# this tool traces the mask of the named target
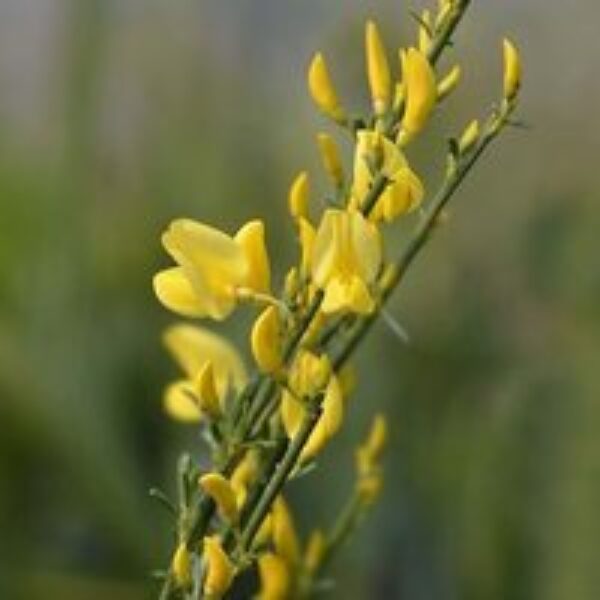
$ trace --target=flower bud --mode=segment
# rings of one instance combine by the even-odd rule
[[[309,67],[308,76],[308,86],[312,98],[322,112],[334,120],[339,123],[343,123],[346,119],[344,111],[340,103],[335,89],[333,85],[325,59],[321,53],[317,53],[313,58]]]
[[[191,574],[191,564],[189,551],[184,543],[181,543],[177,548],[172,559],[171,568],[175,582],[180,588],[186,588],[190,586],[192,581]]]
[[[505,38],[503,42],[504,70],[504,98],[509,101],[513,100],[517,95],[521,85],[522,69],[520,57],[518,51],[511,41]]]
[[[477,119],[471,121],[462,134],[459,140],[458,146],[460,154],[463,154],[469,152],[477,142],[480,136],[480,128],[479,123]]]
[[[367,68],[367,72],[374,110],[377,115],[382,115],[387,109],[389,105],[391,97],[391,78],[389,65],[386,53],[377,25],[372,21],[368,21],[366,25],[365,40],[365,44]]]
[[[461,76],[461,69],[459,65],[455,65],[443,79],[439,82],[437,89],[437,101],[439,102],[446,98],[450,93],[452,93],[457,86],[460,80]]]
[[[309,188],[309,179],[307,171],[301,171],[296,177],[292,183],[288,196],[288,203],[290,214],[294,219],[307,218],[308,212]]]
[[[207,361],[201,369],[194,381],[194,390],[198,400],[198,404],[202,412],[213,418],[218,417],[221,413],[219,396],[216,387],[214,368],[212,361]]]
[[[281,327],[280,318],[278,310],[275,306],[268,306],[257,318],[252,328],[251,335],[251,347],[254,358],[260,370],[265,373],[272,374],[276,373],[280,369],[283,360],[281,342]]]
[[[258,566],[261,586],[258,600],[282,600],[289,597],[290,585],[290,576],[288,567],[284,559],[273,553],[265,553],[258,558]]]
[[[338,148],[332,137],[325,133],[319,133],[317,136],[317,141],[321,155],[321,158],[326,172],[333,182],[336,188],[342,187],[344,178],[343,169]]]

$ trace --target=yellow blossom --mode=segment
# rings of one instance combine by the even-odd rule
[[[258,562],[259,575],[261,585],[258,600],[286,600],[289,596],[291,584],[289,570],[285,560],[276,554],[272,553],[265,553],[259,557]]]
[[[264,226],[261,221],[250,221],[233,237],[206,225],[189,219],[180,219],[172,222],[162,237],[163,246],[179,266],[160,271],[154,278],[154,288],[157,296],[164,305],[175,312],[190,317],[210,317],[220,321],[230,314],[236,305],[238,288],[266,294],[270,287],[270,270],[264,240]]]
[[[401,150],[388,139],[376,132],[363,130],[358,133],[354,162],[353,181],[352,193],[355,204],[359,207],[363,204],[373,182],[374,177],[368,161],[380,156],[380,173],[388,179],[388,184],[380,196],[371,213],[374,219],[390,222],[400,216],[417,208],[423,199],[424,194],[423,185],[417,176],[410,168]]]
[[[369,287],[376,277],[380,267],[382,258],[382,251],[380,235],[376,227],[355,210],[345,211],[330,208],[325,213],[317,232],[313,248],[311,266],[313,283],[325,292],[321,309],[325,314],[341,311],[349,311],[367,315],[374,309],[375,303],[369,291]]]
[[[374,111],[378,115],[384,114],[389,105],[391,97],[391,78],[389,65],[386,53],[377,25],[372,21],[368,21],[366,25],[365,38],[365,44],[367,68],[368,79],[370,88]]]
[[[290,186],[290,190],[288,196],[288,204],[290,213],[294,219],[307,218],[308,212],[309,188],[309,179],[307,171],[301,171],[296,177]]]
[[[260,370],[265,373],[274,374],[282,367],[283,355],[281,333],[281,320],[279,314],[279,310],[274,306],[268,306],[257,318],[252,328],[251,335],[251,347],[254,358]]]
[[[169,327],[162,337],[167,348],[185,374],[186,379],[182,379],[168,386],[165,393],[164,404],[167,413],[175,419],[186,422],[199,422],[202,417],[201,400],[198,396],[206,382],[197,380],[209,362],[211,366],[211,376],[214,380],[214,389],[220,401],[225,397],[230,386],[239,391],[245,386],[247,379],[246,373],[242,360],[235,348],[226,340],[220,336],[201,327],[181,323]]]
[[[204,595],[212,599],[217,599],[222,597],[228,590],[231,585],[235,572],[234,566],[222,547],[220,540],[217,536],[210,536],[204,538],[203,558],[206,565],[206,573],[203,588]]]
[[[215,503],[222,517],[229,522],[236,522],[238,517],[238,504],[235,491],[229,481],[219,473],[207,473],[199,478],[199,485],[204,491]]]
[[[191,572],[191,561],[189,552],[185,544],[181,543],[177,548],[173,556],[172,561],[171,568],[175,581],[179,587],[186,588],[190,586],[192,581]]]
[[[401,137],[405,143],[422,130],[426,123],[437,99],[437,88],[435,74],[426,56],[417,49],[409,48],[402,63],[406,97],[405,108],[402,123]]]
[[[329,135],[325,133],[319,133],[317,136],[317,140],[323,164],[326,172],[333,182],[337,189],[343,185],[344,177],[343,169],[338,148],[333,138]]]
[[[322,112],[337,122],[342,123],[345,121],[345,113],[340,103],[329,73],[328,67],[322,54],[318,52],[313,58],[310,64],[308,72],[308,85],[310,93],[314,101]]]
[[[522,75],[522,69],[521,62],[518,50],[510,40],[506,38],[503,41],[504,71],[504,97],[509,101],[515,98],[520,88]]]

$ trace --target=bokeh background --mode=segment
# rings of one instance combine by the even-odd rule
[[[413,40],[408,4],[397,0],[304,2],[195,0],[2,0],[0,7],[0,599],[151,599],[156,591],[147,574],[165,563],[170,542],[170,517],[146,496],[152,484],[172,491],[178,450],[196,445],[194,433],[166,421],[160,409],[161,388],[176,371],[159,344],[160,330],[174,319],[153,299],[150,276],[168,261],[159,246],[159,233],[170,218],[187,214],[232,231],[247,218],[264,215],[279,276],[296,249],[284,206],[287,186],[298,168],[310,167],[321,192],[326,186],[316,158],[314,132],[327,126],[312,108],[305,90],[305,67],[314,49],[324,49],[347,100],[358,108],[366,105],[361,29],[366,16],[377,16],[390,48]],[[464,67],[464,85],[432,123],[431,134],[411,151],[411,159],[432,184],[439,179],[445,139],[461,130],[471,117],[482,115],[500,91],[500,37],[508,31],[521,48],[527,71],[520,114],[531,127],[507,132],[456,198],[449,221],[418,261],[390,309],[411,334],[411,346],[402,345],[384,326],[378,326],[357,359],[361,380],[346,427],[323,457],[324,469],[294,487],[293,502],[303,526],[327,523],[349,490],[353,447],[364,433],[373,409],[386,410],[393,424],[384,499],[336,563],[335,598],[591,600],[600,597],[600,251],[600,118],[599,37],[600,5],[596,0],[475,1],[452,54]],[[249,315],[242,312],[226,330],[244,348]]]

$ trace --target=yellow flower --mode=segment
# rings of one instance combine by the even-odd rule
[[[178,324],[170,327],[165,331],[163,339],[167,348],[187,377],[168,386],[165,394],[164,403],[167,413],[175,419],[186,422],[198,422],[202,419],[201,400],[197,397],[206,391],[203,372],[209,363],[216,394],[220,400],[224,399],[230,386],[239,391],[246,385],[247,377],[243,363],[235,348],[222,337],[205,329],[187,324]]]
[[[283,393],[281,401],[281,415],[283,424],[287,434],[291,439],[295,436],[301,425],[307,410],[302,400],[310,397],[323,390],[325,394],[321,405],[322,413],[300,456],[300,462],[304,462],[316,456],[326,443],[339,429],[343,420],[344,408],[343,396],[338,378],[334,375],[330,375],[331,369],[329,362],[325,356],[319,358],[311,352],[305,351],[299,354],[292,366],[290,374],[289,384],[291,391],[287,390]]]
[[[391,97],[391,78],[389,65],[386,53],[377,25],[372,21],[368,21],[366,25],[365,38],[365,44],[368,79],[374,108],[374,112],[378,115],[384,114],[389,105]]]
[[[162,237],[163,246],[179,266],[160,271],[154,278],[154,290],[161,303],[174,312],[191,317],[210,317],[220,321],[233,312],[237,299],[238,288],[248,289],[260,293],[268,293],[270,286],[270,269],[264,241],[264,224],[260,221],[250,221],[233,238],[218,230],[190,219],[180,219],[172,222]]]
[[[294,219],[307,218],[308,212],[309,190],[309,179],[307,171],[301,171],[296,177],[292,183],[288,196],[288,204],[290,213]]]
[[[271,514],[272,532],[273,544],[277,554],[283,558],[288,566],[295,565],[299,561],[300,555],[300,545],[291,512],[286,502],[282,496],[278,496],[273,504]]]
[[[234,566],[223,549],[220,541],[217,536],[204,537],[204,543],[203,556],[206,566],[206,574],[203,589],[203,594],[209,598],[221,598],[227,591],[231,585],[235,572]]]
[[[185,544],[181,543],[177,548],[172,559],[171,568],[175,581],[179,587],[186,588],[190,586],[192,580],[191,573],[191,564],[189,552]]]
[[[314,101],[322,112],[337,122],[342,123],[346,120],[345,113],[340,103],[329,73],[328,67],[322,54],[318,52],[313,58],[309,67],[308,74],[308,87],[311,95]]]
[[[258,566],[261,585],[260,591],[258,596],[259,600],[285,600],[289,597],[290,587],[290,575],[288,567],[284,559],[273,553],[265,553],[258,558]]]
[[[403,55],[402,66],[406,99],[402,125],[401,136],[404,143],[408,142],[411,138],[423,129],[435,104],[437,97],[437,88],[435,74],[426,56],[417,49],[411,48]]]
[[[199,485],[204,491],[215,503],[222,518],[231,523],[236,522],[239,515],[238,504],[235,491],[231,483],[219,473],[207,473],[199,478]]]
[[[283,357],[283,352],[281,334],[281,322],[278,309],[274,306],[268,306],[257,318],[252,328],[251,335],[251,346],[253,355],[260,370],[265,373],[272,374],[276,373],[282,365]]]
[[[354,162],[353,185],[352,189],[353,201],[358,207],[362,205],[373,182],[374,177],[368,162],[378,156],[381,160],[380,173],[386,177],[389,182],[371,213],[374,219],[390,222],[396,218],[417,208],[420,204],[424,195],[423,185],[417,176],[410,168],[401,150],[389,140],[377,132],[363,130],[358,133]]]
[[[513,100],[516,96],[520,88],[522,75],[522,66],[518,50],[511,41],[505,38],[503,42],[504,70],[504,96],[506,100]]]
[[[201,411],[213,418],[219,417],[221,411],[221,398],[217,391],[216,382],[213,364],[211,361],[207,361],[201,369],[194,381],[194,393],[197,399]]]
[[[311,262],[312,278],[316,286],[325,292],[321,309],[325,314],[341,311],[349,311],[367,315],[374,309],[375,305],[368,288],[378,274],[382,259],[382,251],[380,235],[376,227],[365,219],[357,210],[344,211],[336,209],[328,209],[325,213],[318,229],[314,243]]]

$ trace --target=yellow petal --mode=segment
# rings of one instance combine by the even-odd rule
[[[345,114],[338,99],[337,94],[333,85],[325,59],[321,53],[317,53],[313,58],[309,67],[308,74],[308,87],[313,100],[322,112],[337,122],[344,122],[345,118]]]
[[[223,319],[233,308],[233,291],[235,287],[241,285],[247,280],[248,263],[241,248],[231,237],[216,229],[189,219],[180,219],[172,222],[162,237],[164,247],[178,264],[184,268],[185,274],[196,293],[207,305],[211,318]]]
[[[511,41],[505,38],[503,42],[504,70],[504,96],[507,100],[511,100],[515,98],[520,88],[522,76],[522,66],[518,50]]]
[[[272,514],[272,532],[273,542],[276,553],[282,557],[288,565],[293,565],[298,562],[300,555],[300,546],[292,516],[289,507],[281,495],[273,503]]]
[[[351,242],[354,254],[353,258],[354,264],[353,273],[366,282],[371,283],[377,275],[381,266],[383,254],[382,241],[378,228],[364,218],[360,212],[356,211],[350,211],[347,216],[350,226],[350,232]]]
[[[258,566],[261,585],[259,596],[259,600],[287,600],[290,589],[290,575],[285,560],[273,553],[267,553],[260,556],[258,560]]]
[[[325,314],[331,314],[346,310],[360,314],[369,314],[375,309],[375,304],[363,280],[355,276],[350,278],[336,277],[330,280],[325,289],[325,294],[321,308]]]
[[[244,225],[238,232],[235,237],[235,241],[239,244],[247,261],[248,269],[245,281],[245,285],[252,290],[261,293],[269,294],[270,290],[270,265],[265,243],[265,233],[263,221],[257,220],[253,220]]]
[[[291,439],[295,436],[302,422],[305,412],[301,403],[288,392],[284,390],[280,405],[280,412],[282,420],[287,436]]]
[[[278,309],[274,306],[268,306],[259,316],[256,320],[252,328],[251,335],[251,347],[254,358],[260,370],[265,373],[271,374],[275,373],[281,368],[283,359],[283,353],[281,335],[281,323]]]
[[[213,598],[221,598],[229,589],[233,580],[235,570],[233,565],[229,558],[223,549],[220,541],[217,536],[204,537],[204,546],[203,557],[206,562],[206,574],[203,589],[204,595]]]
[[[405,110],[402,121],[402,130],[410,137],[420,132],[424,127],[435,104],[437,96],[437,89],[435,75],[427,58],[417,50],[411,47],[406,54],[405,67],[403,75],[406,87],[406,101]]]
[[[238,505],[236,495],[229,481],[219,473],[207,473],[199,479],[199,484],[206,494],[212,498],[216,505],[222,518],[231,523],[236,522],[238,517]]]
[[[180,315],[193,318],[206,316],[208,313],[208,308],[194,290],[181,267],[174,267],[162,271],[155,275],[153,279],[153,285],[155,293],[161,303],[167,308]]]
[[[296,177],[292,183],[288,196],[288,205],[291,216],[295,219],[303,218],[307,218],[308,214],[309,188],[310,189],[308,173],[305,171],[301,171]]]
[[[166,388],[163,401],[165,412],[172,418],[181,422],[193,424],[198,423],[202,420],[202,414],[200,409],[194,398],[194,391],[190,382],[186,380],[180,380],[171,384]]]
[[[164,343],[168,350],[190,380],[194,379],[207,362],[211,362],[213,366],[216,390],[220,398],[226,394],[228,386],[232,384],[235,390],[239,391],[245,386],[247,379],[245,368],[237,350],[224,338],[206,329],[184,323],[180,323],[167,328],[163,336]]]
[[[365,45],[368,77],[375,114],[382,115],[388,108],[391,96],[391,78],[389,65],[386,52],[378,29],[376,25],[373,21],[368,21],[366,26],[365,39]]]
[[[189,552],[185,544],[180,544],[177,548],[172,559],[171,569],[176,583],[178,587],[185,588],[189,587],[192,581],[191,572],[191,564]]]

